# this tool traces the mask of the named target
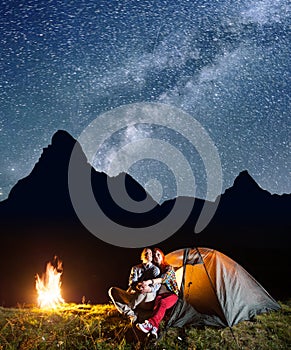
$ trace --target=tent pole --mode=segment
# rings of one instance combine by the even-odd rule
[[[216,297],[217,301],[223,316],[225,317],[223,309],[220,302],[217,294],[216,289],[209,274],[205,264],[204,261],[204,260],[198,248],[199,247],[195,247],[201,260],[202,260],[205,271],[210,282],[212,288]],[[228,326],[230,327],[230,326],[226,318],[225,319],[225,320]]]
[[[183,257],[183,271],[181,284],[179,294],[179,299],[184,298],[184,289],[185,275],[185,271],[186,263],[188,256],[189,252],[189,248],[185,248],[184,250]],[[171,314],[169,320],[166,325],[165,330],[165,331],[172,325],[169,325],[169,322],[176,311],[176,310],[178,307],[178,301],[174,306],[171,312]]]
[[[201,260],[202,260],[205,271],[210,282],[212,288],[214,292],[220,308],[223,315],[224,315],[224,313],[220,302],[217,294],[216,289],[209,274],[205,264],[204,261],[204,260],[198,248],[199,247],[195,247]],[[238,342],[235,336],[232,328],[228,323],[227,319],[225,317],[225,320],[227,323],[232,335],[234,339],[238,349],[240,349],[239,343]]]
[[[184,293],[185,277],[186,261],[187,261],[189,252],[189,248],[187,248],[184,250],[183,261],[183,271],[181,285],[180,290],[179,297],[184,297]],[[183,295],[180,294],[182,294],[181,290],[183,290]]]

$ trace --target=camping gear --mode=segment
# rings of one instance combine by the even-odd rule
[[[249,320],[257,314],[280,309],[279,305],[257,281],[245,270],[236,262],[225,255],[213,249],[203,248],[187,248],[174,251],[166,255],[166,261],[174,267],[180,290],[179,300],[173,308],[171,316],[167,323],[167,327],[174,326],[181,327],[186,324],[199,325],[205,325],[225,327],[231,327],[241,321],[245,320]]]

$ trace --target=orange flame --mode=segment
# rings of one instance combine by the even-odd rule
[[[65,302],[61,294],[61,276],[63,271],[62,268],[62,262],[57,259],[57,257],[54,257],[54,265],[50,261],[47,265],[45,275],[44,273],[41,279],[37,273],[36,278],[36,288],[38,296],[37,301],[40,308],[52,308],[54,309],[60,305],[60,304]]]

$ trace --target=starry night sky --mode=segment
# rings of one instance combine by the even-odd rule
[[[247,169],[260,186],[273,193],[291,193],[291,184],[289,171],[290,163],[288,144],[290,122],[289,111],[290,92],[289,39],[288,27],[290,23],[287,0],[196,0],[163,0],[159,1],[141,0],[116,1],[102,0],[31,0],[9,1],[3,0],[0,9],[0,154],[0,200],[6,198],[12,186],[21,178],[29,174],[46,146],[51,142],[52,135],[59,129],[67,130],[76,139],[84,128],[100,114],[122,105],[137,102],[159,102],[175,106],[190,114],[206,129],[218,149],[223,169],[223,189],[230,187],[240,171]],[[128,140],[159,132],[162,139],[169,140],[184,153],[198,173],[201,166],[196,166],[195,153],[185,140],[179,141],[175,132],[149,125],[138,125],[124,130],[105,144],[96,162],[97,169],[102,170],[108,161],[111,147],[116,148]],[[145,177],[161,177],[165,184],[164,200],[174,195],[171,173],[156,161],[134,165],[130,172],[142,183],[147,183]],[[196,174],[198,181],[202,176],[203,168],[200,175]],[[203,191],[197,194],[203,196]]]

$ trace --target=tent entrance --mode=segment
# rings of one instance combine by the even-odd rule
[[[199,312],[203,314],[212,315],[216,315],[223,319],[225,318],[218,303],[217,295],[216,294],[212,287],[211,280],[210,282],[203,263],[196,265],[185,265],[184,283],[183,296],[186,302],[192,306]],[[183,267],[176,271],[177,279],[181,286],[183,271]]]

